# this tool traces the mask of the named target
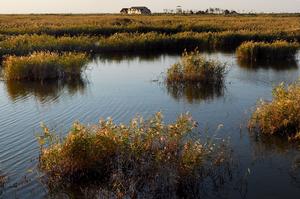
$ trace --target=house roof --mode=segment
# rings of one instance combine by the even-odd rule
[[[139,6],[141,7],[138,6],[136,7],[131,7],[131,9],[149,9],[147,7]]]

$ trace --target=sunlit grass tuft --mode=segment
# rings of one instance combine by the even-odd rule
[[[40,161],[40,169],[45,172],[51,184],[71,182],[79,183],[82,179],[89,180],[98,179],[104,181],[105,185],[114,193],[120,194],[124,197],[133,194],[139,194],[146,191],[156,195],[161,186],[170,188],[167,194],[176,192],[187,193],[191,185],[199,191],[199,182],[203,182],[208,178],[215,182],[216,185],[225,180],[224,175],[229,170],[221,170],[228,166],[229,156],[225,143],[216,144],[209,141],[202,142],[198,140],[193,139],[192,132],[196,125],[189,114],[180,115],[175,123],[169,124],[164,123],[162,114],[159,112],[152,117],[145,121],[142,117],[133,118],[128,125],[120,124],[115,124],[112,119],[102,120],[98,124],[91,126],[86,126],[79,123],[75,123],[69,132],[65,139],[61,139],[51,132],[47,127],[43,126],[43,133],[38,139],[41,146]]]
[[[250,130],[257,128],[259,132],[269,135],[279,135],[292,138],[290,139],[300,139],[300,83],[298,82],[286,87],[283,83],[273,89],[273,101],[269,102],[262,100],[258,103],[257,107],[253,114],[249,123]]]
[[[80,77],[81,73],[87,62],[88,58],[86,54],[80,53],[68,53],[60,54],[49,52],[36,52],[28,56],[20,56],[22,57],[14,56],[10,56],[6,57],[3,63],[3,72],[5,80],[36,80],[59,79]]]
[[[186,82],[191,83],[195,83],[199,82],[207,84],[215,85],[219,85],[223,83],[225,72],[226,74],[226,65],[214,60],[210,60],[206,57],[200,54],[199,50],[195,50],[191,52],[185,51],[182,55],[180,62],[173,65],[168,69],[167,74],[166,81],[170,83],[181,83]]]

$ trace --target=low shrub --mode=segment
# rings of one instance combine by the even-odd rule
[[[262,60],[276,60],[293,59],[296,53],[299,48],[299,44],[295,42],[291,43],[290,43],[286,41],[282,41],[278,40],[271,43],[261,42],[255,42],[251,41],[243,43],[237,50],[237,54],[238,58],[242,60],[254,62]]]
[[[223,64],[217,61],[207,59],[205,56],[201,55],[198,50],[193,50],[195,51],[189,52],[185,51],[182,55],[180,62],[173,65],[168,69],[167,74],[166,81],[170,83],[171,82],[178,82],[176,83],[185,82],[193,83],[198,82],[214,85],[219,85],[223,83],[225,72],[226,74],[226,64]]]
[[[258,103],[257,107],[253,114],[249,123],[249,129],[258,129],[260,133],[271,135],[279,135],[289,137],[292,139],[300,139],[300,83],[298,82],[291,85],[286,88],[284,84],[281,84],[273,89],[273,99],[270,103],[262,100]]]
[[[205,142],[196,141],[191,138],[192,131],[196,124],[189,115],[181,115],[174,124],[165,125],[163,121],[163,117],[161,113],[157,113],[152,117],[146,121],[139,117],[133,119],[129,125],[115,124],[111,119],[105,120],[101,120],[100,123],[92,126],[86,126],[79,123],[75,123],[65,139],[61,139],[51,132],[47,127],[43,126],[43,133],[38,139],[41,145],[40,162],[40,169],[45,172],[50,184],[55,185],[69,183],[78,183],[84,180],[104,180],[105,186],[119,197],[134,196],[140,196],[146,192],[150,192],[152,196],[159,194],[168,195],[182,193],[190,194],[190,187],[194,187],[196,192],[201,192],[199,183],[206,183],[210,180],[217,185],[222,184],[224,177],[229,170],[224,169],[229,161],[229,154],[223,142],[218,145],[209,141]]]
[[[22,57],[14,56],[10,56],[6,57],[3,63],[3,72],[5,80],[36,80],[59,79],[68,79],[76,77],[80,77],[82,71],[88,60],[87,55],[82,53],[68,53],[60,54],[48,52],[36,52],[28,56],[20,56]]]

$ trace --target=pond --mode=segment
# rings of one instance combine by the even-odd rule
[[[273,86],[282,82],[292,83],[300,77],[299,61],[292,63],[262,64],[255,66],[247,66],[243,63],[238,62],[235,54],[214,52],[206,55],[228,64],[229,68],[224,88],[218,89],[188,86],[183,89],[166,86],[162,80],[167,68],[179,60],[180,56],[176,55],[110,56],[103,56],[95,57],[89,64],[84,79],[70,82],[66,81],[39,83],[17,82],[0,82],[0,174],[5,175],[7,179],[5,185],[0,188],[0,198],[41,198],[47,196],[48,191],[40,181],[40,174],[36,168],[38,162],[39,148],[35,135],[40,131],[41,122],[65,135],[68,129],[75,120],[86,124],[98,122],[99,118],[113,117],[116,122],[129,122],[130,119],[138,114],[146,118],[158,111],[163,111],[166,122],[173,121],[181,113],[190,112],[194,119],[199,122],[200,130],[217,138],[229,138],[234,155],[238,163],[237,178],[223,188],[224,198],[298,198],[300,193],[300,162],[300,153],[296,146],[291,146],[286,142],[275,139],[265,139],[249,133],[247,129],[247,124],[250,114],[258,99],[263,98],[271,101]],[[63,195],[77,195],[71,192]],[[221,123],[224,127],[217,130]]]

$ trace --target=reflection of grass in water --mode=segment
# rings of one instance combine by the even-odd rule
[[[112,120],[103,121],[93,126],[85,126],[76,122],[66,138],[62,140],[51,133],[47,127],[43,127],[44,133],[39,139],[41,146],[40,167],[47,175],[49,188],[55,192],[55,188],[66,190],[75,187],[88,187],[86,191],[80,194],[94,194],[89,189],[95,189],[97,195],[106,194],[116,198],[173,198],[200,197],[206,190],[218,188],[231,176],[231,153],[224,141],[218,143],[208,140],[202,142],[189,138],[196,123],[187,115],[181,115],[176,122],[168,125],[164,124],[161,113],[157,114],[145,122],[141,117],[134,118],[129,125],[114,124]],[[95,197],[90,195],[86,198]]]
[[[7,177],[6,176],[1,174],[1,171],[0,173],[0,197],[3,193],[3,191],[6,181],[7,181]]]
[[[296,60],[294,59],[290,59],[285,61],[275,60],[277,61],[267,60],[261,60],[254,62],[238,59],[238,62],[239,66],[243,67],[243,68],[251,70],[264,69],[272,69],[280,71],[287,70],[294,70],[298,68],[298,64]]]
[[[65,80],[37,82],[25,81],[6,81],[5,83],[7,92],[10,98],[14,101],[18,100],[18,99],[27,97],[28,96],[34,96],[37,100],[41,102],[45,102],[49,100],[58,98],[63,91],[65,90],[70,94],[68,95],[73,95],[79,92],[83,93],[86,87],[86,81],[81,78],[79,78],[75,80]]]
[[[224,85],[222,84],[214,85],[210,84],[196,83],[172,83],[166,82],[166,87],[169,94],[174,98],[178,100],[181,99],[187,99],[188,103],[193,103],[194,101],[211,100],[220,97],[224,95]]]

